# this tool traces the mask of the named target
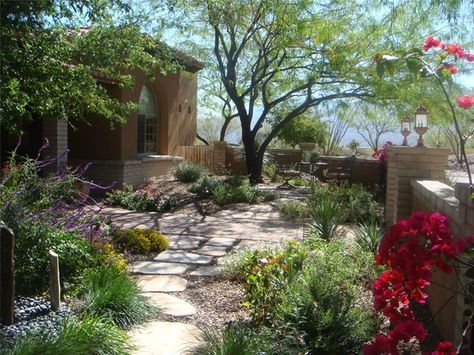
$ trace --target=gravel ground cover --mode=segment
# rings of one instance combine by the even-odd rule
[[[17,297],[15,304],[15,323],[10,326],[5,326],[0,323],[0,348],[3,348],[13,343],[18,336],[22,336],[29,332],[33,332],[43,328],[53,331],[57,328],[58,322],[67,317],[75,315],[74,314],[71,309],[63,303],[58,311],[51,311],[49,301],[41,297]]]
[[[187,278],[189,282],[188,287],[185,291],[179,293],[177,296],[194,305],[197,311],[196,314],[190,317],[182,317],[176,318],[168,316],[162,316],[166,319],[172,321],[178,321],[194,325],[201,329],[207,329],[211,328],[218,329],[223,329],[224,325],[239,320],[249,319],[249,312],[242,304],[244,296],[243,290],[239,283],[236,281],[224,276],[214,277],[203,277],[191,276]]]

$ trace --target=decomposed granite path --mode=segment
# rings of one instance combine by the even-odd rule
[[[168,250],[158,255],[151,261],[141,261],[131,264],[131,270],[136,276],[143,291],[164,314],[176,318],[193,316],[196,312],[195,306],[179,298],[179,292],[184,291],[188,285],[187,277],[192,276],[211,277],[221,275],[223,260],[232,251],[265,246],[277,246],[286,240],[303,238],[303,227],[301,223],[284,221],[271,205],[255,205],[253,206],[242,206],[237,209],[220,211],[211,216],[202,216],[182,214],[164,214],[149,212],[133,212],[118,208],[103,208],[102,213],[112,218],[115,223],[123,227],[148,228],[155,228],[170,238],[170,245]],[[202,340],[202,331],[193,325],[177,322],[155,321],[130,331],[130,335],[136,346],[135,354],[174,355],[186,354]]]

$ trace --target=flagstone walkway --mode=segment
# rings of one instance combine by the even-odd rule
[[[154,228],[170,238],[170,245],[168,250],[158,255],[151,261],[140,261],[132,264],[132,273],[136,274],[143,291],[161,310],[163,314],[178,317],[193,316],[197,309],[191,304],[179,298],[179,292],[186,290],[189,276],[213,277],[221,274],[223,262],[227,255],[236,250],[268,246],[277,246],[287,240],[303,238],[303,223],[282,220],[275,208],[268,204],[250,206],[246,205],[234,209],[222,210],[210,216],[193,215],[174,213],[163,214],[150,212],[134,212],[118,208],[104,208],[102,213],[112,218],[115,223],[124,227],[147,228]],[[202,337],[202,332],[195,326],[179,322],[169,322],[155,321],[129,332],[137,347],[135,354],[173,355],[183,354],[198,343]]]

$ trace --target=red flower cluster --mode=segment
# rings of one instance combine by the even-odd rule
[[[383,147],[378,149],[374,154],[375,159],[379,161],[381,163],[386,163],[387,159],[387,153],[386,151],[387,147],[391,146],[394,144],[390,141],[387,141],[383,146]]]
[[[474,62],[474,53],[466,53],[464,49],[458,44],[444,44],[439,40],[431,36],[429,36],[426,40],[423,45],[423,49],[426,51],[434,47],[439,48],[443,50],[447,53],[454,56],[456,58],[461,58],[466,60],[469,62]],[[464,109],[468,109],[474,105],[474,96],[459,96],[457,100],[458,105]],[[458,68],[452,64],[441,64],[439,67],[440,70],[446,69],[452,74],[458,74]]]
[[[453,235],[449,230],[449,224],[446,216],[438,212],[431,213],[415,212],[408,219],[400,221],[391,226],[390,230],[385,234],[376,256],[376,263],[388,267],[373,283],[374,307],[388,317],[394,326],[388,334],[379,334],[373,342],[363,347],[364,354],[398,354],[396,346],[401,341],[406,342],[413,338],[423,341],[427,334],[422,323],[414,320],[414,315],[410,307],[411,300],[424,304],[428,296],[425,291],[430,282],[433,267],[437,267],[446,272],[452,272],[452,266],[447,262],[452,258],[458,256],[467,246],[474,243],[474,237],[468,237],[455,240]],[[441,343],[434,354],[443,354],[443,349],[447,348],[447,343]]]
[[[463,48],[458,44],[449,44],[445,46],[446,51],[456,57],[460,58],[464,58],[465,54],[465,52]]]
[[[474,95],[470,95],[472,96],[459,96],[457,99],[457,101],[458,105],[464,109],[468,109],[474,105]]]
[[[429,36],[423,45],[423,49],[426,51],[427,51],[433,47],[445,48],[444,47],[444,46],[441,42],[441,41],[431,36]]]

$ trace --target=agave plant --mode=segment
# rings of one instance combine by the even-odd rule
[[[363,250],[366,251],[371,252],[375,254],[377,251],[381,240],[383,236],[383,230],[377,223],[375,219],[373,219],[368,223],[362,223],[357,226],[354,231],[355,239],[356,244]]]
[[[321,239],[328,240],[335,238],[338,234],[338,227],[345,221],[345,217],[343,211],[338,203],[326,195],[321,197],[318,201],[313,204],[311,211],[312,220],[310,223],[310,233],[316,237]]]

